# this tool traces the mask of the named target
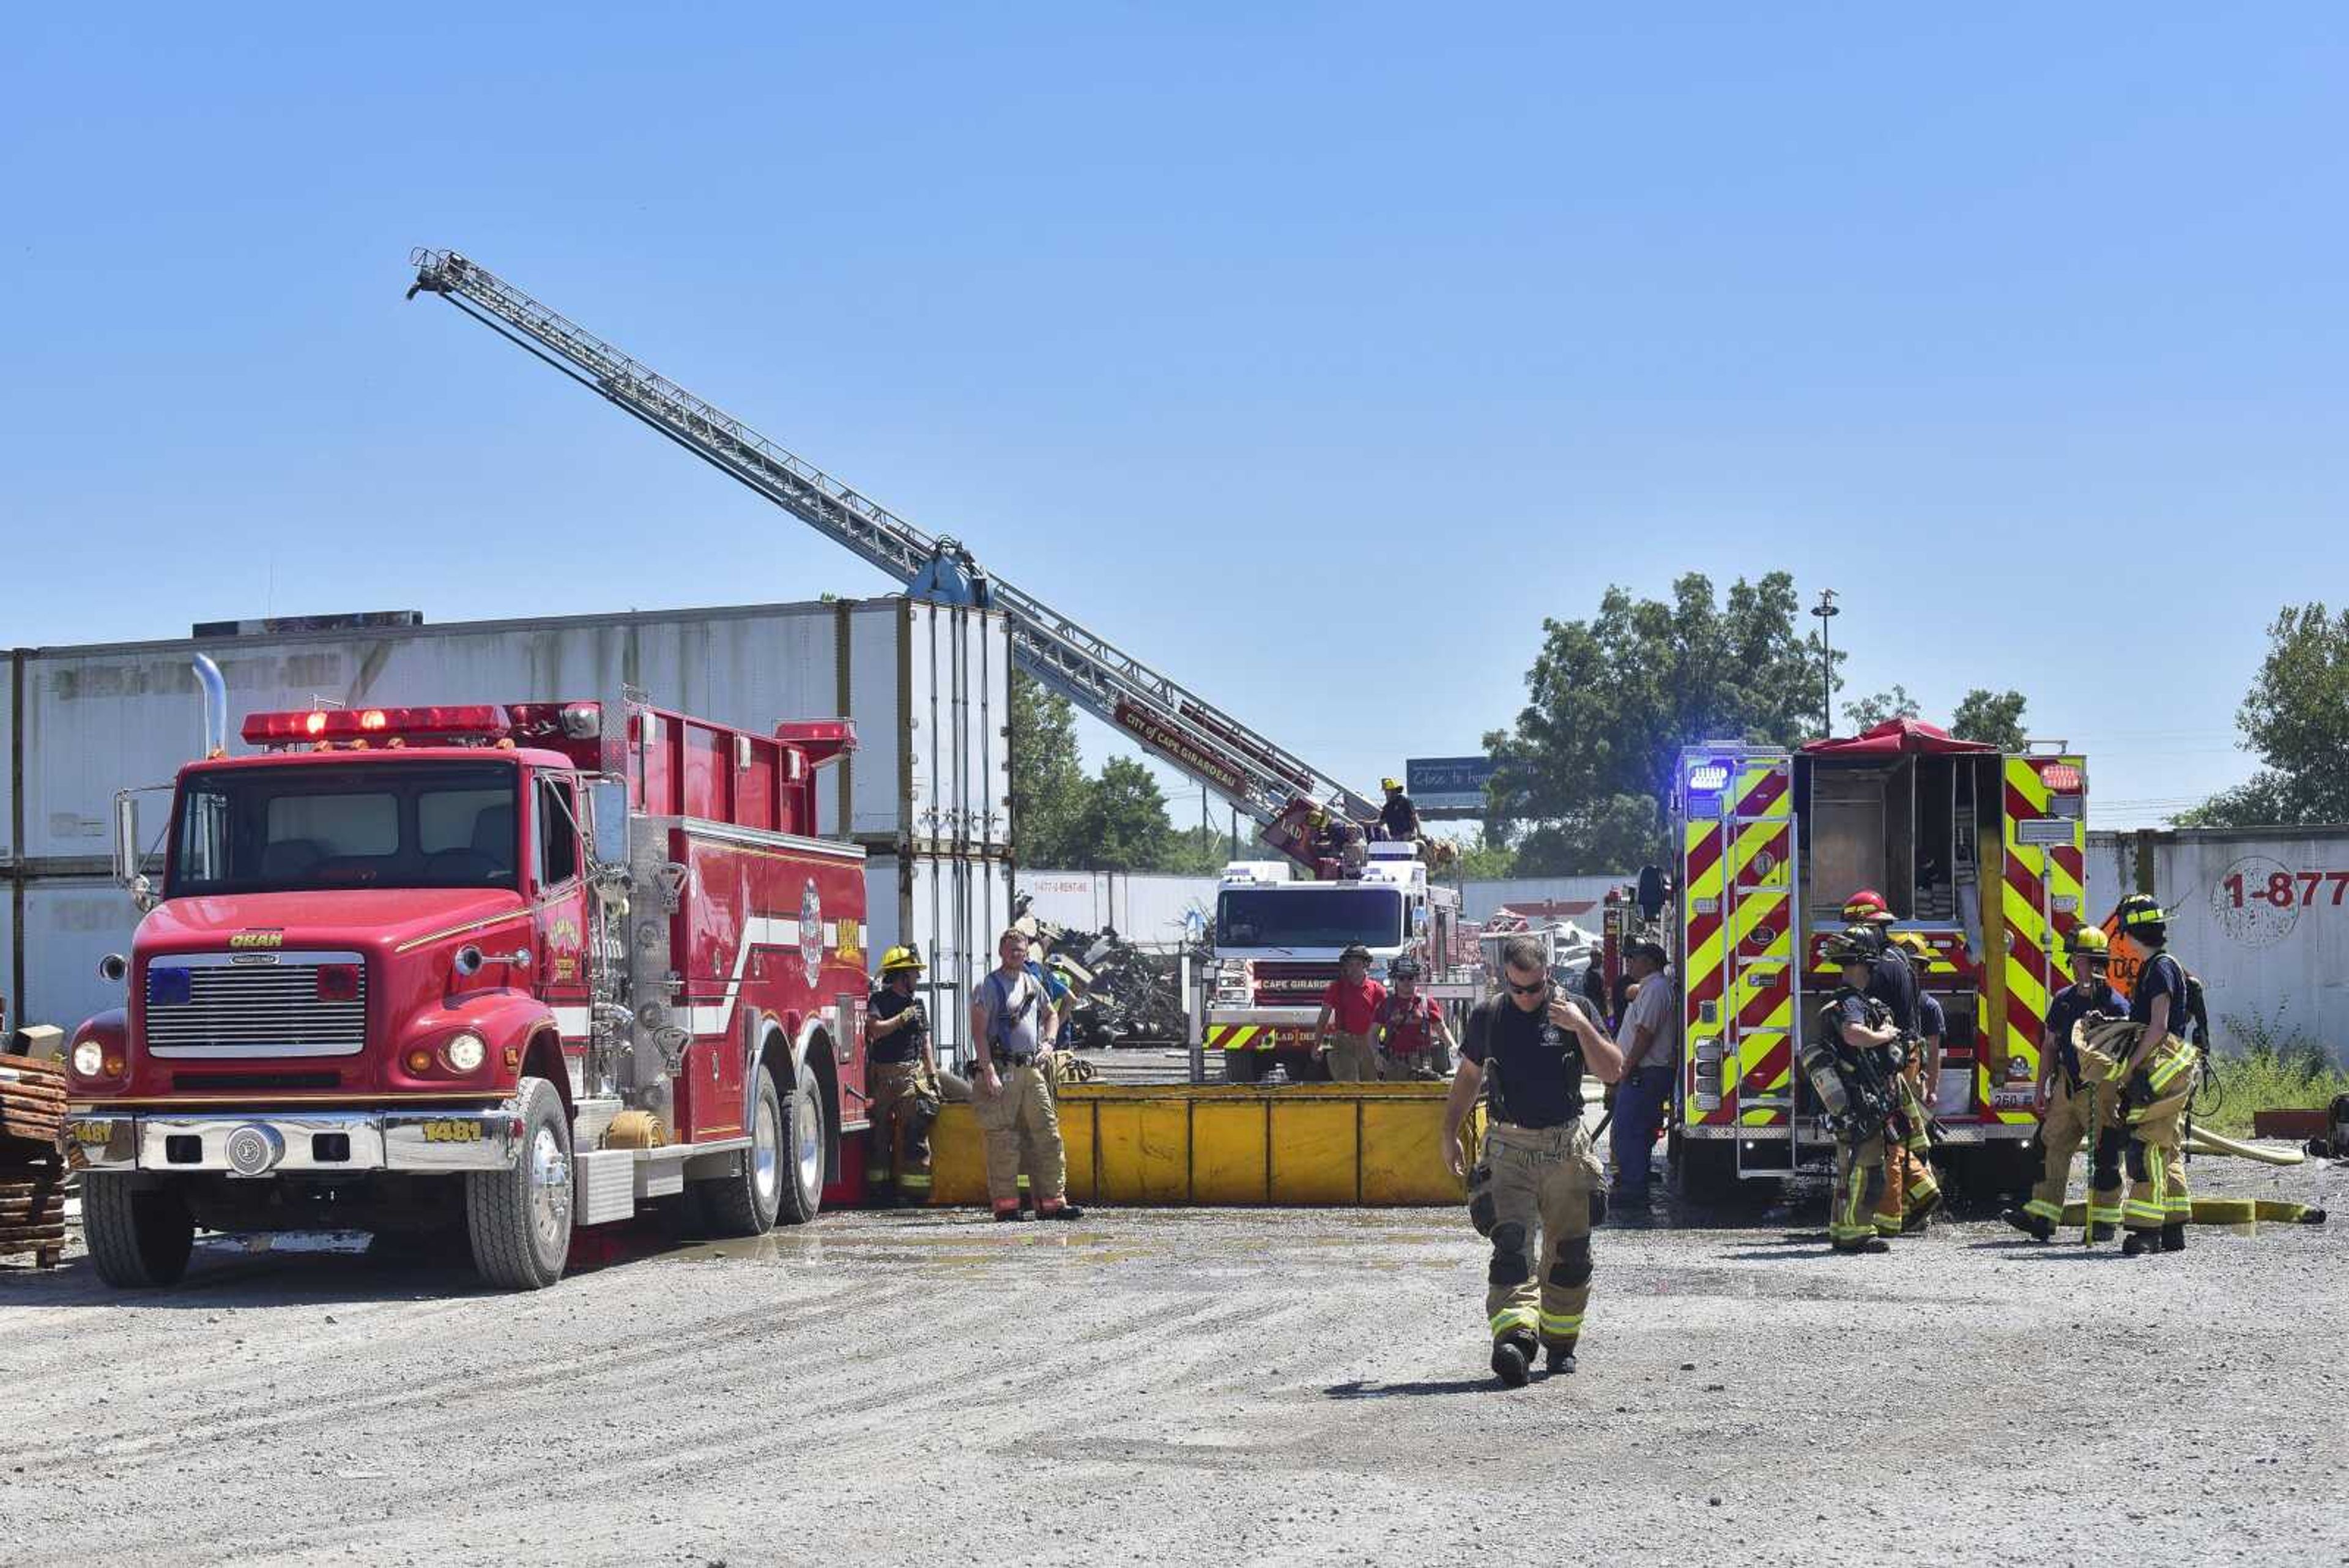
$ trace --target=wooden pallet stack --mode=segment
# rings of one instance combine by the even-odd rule
[[[55,1267],[61,1262],[65,1244],[65,1210],[67,1168],[60,1151],[68,1096],[64,1073],[57,1063],[0,1054],[0,1255],[32,1252],[36,1267]]]

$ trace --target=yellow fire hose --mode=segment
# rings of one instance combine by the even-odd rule
[[[2287,1200],[2203,1198],[2191,1200],[2194,1224],[2250,1228],[2260,1222],[2273,1224],[2325,1224],[2327,1218],[2326,1210]],[[2085,1203],[2067,1203],[2064,1222],[2067,1227],[2085,1225],[2086,1216]]]
[[[2304,1152],[2297,1148],[2278,1150],[2263,1148],[2221,1137],[2199,1125],[2192,1128],[2187,1146],[2199,1153],[2243,1158],[2272,1166],[2288,1167],[2304,1164],[2306,1158]]]

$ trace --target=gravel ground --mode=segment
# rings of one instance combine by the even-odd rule
[[[754,1243],[657,1249],[524,1297],[484,1294],[463,1272],[348,1255],[243,1255],[211,1247],[181,1289],[116,1297],[78,1260],[50,1275],[0,1264],[0,1560],[441,1562],[509,1558],[647,1563],[1679,1562],[1911,1558],[1919,1562],[2340,1561],[2349,1547],[2349,1483],[2338,1437],[2349,1397],[2349,1223],[2196,1235],[2184,1256],[2146,1261],[2028,1243],[1986,1218],[1949,1223],[1879,1259],[1824,1256],[1822,1191],[1797,1207],[1604,1231],[1581,1373],[1505,1392],[1485,1369],[1482,1248],[1457,1211],[1106,1211],[1076,1227],[997,1226],[974,1214],[841,1215]],[[2197,1188],[2349,1206],[2349,1168],[2195,1161]]]

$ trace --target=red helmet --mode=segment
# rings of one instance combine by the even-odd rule
[[[1889,922],[1894,919],[1883,896],[1873,888],[1862,888],[1850,896],[1843,905],[1842,917],[1847,923]]]

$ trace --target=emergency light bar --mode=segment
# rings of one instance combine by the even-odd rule
[[[1724,763],[1702,763],[1692,768],[1688,775],[1688,788],[1693,793],[1715,793],[1726,787],[1730,772]]]
[[[253,713],[246,718],[240,732],[247,744],[282,744],[293,742],[431,738],[494,739],[507,735],[510,725],[504,708],[495,704],[474,705],[317,710]]]

